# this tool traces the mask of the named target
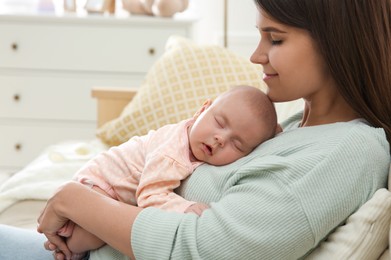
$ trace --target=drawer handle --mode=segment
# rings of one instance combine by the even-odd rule
[[[21,151],[22,149],[22,145],[19,143],[17,143],[17,145],[16,143],[14,147],[16,151]]]
[[[13,43],[12,42],[11,47],[13,51],[17,51],[18,49],[18,44],[17,43]]]
[[[19,94],[15,94],[13,97],[13,98],[15,102],[19,102],[21,98]]]
[[[155,51],[156,52],[154,48],[149,48],[149,50],[148,51],[151,56],[155,55]]]

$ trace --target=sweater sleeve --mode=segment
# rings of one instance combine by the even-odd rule
[[[385,185],[389,162],[389,151],[383,132],[363,127],[342,126],[334,131],[335,126],[325,126],[316,131],[310,128],[294,132],[288,132],[269,142],[248,157],[227,167],[200,167],[191,177],[196,179],[191,183],[199,194],[211,195],[206,188],[211,181],[214,190],[220,185],[222,191],[211,204],[211,208],[207,210],[199,217],[192,214],[184,214],[170,213],[151,208],[143,210],[136,219],[132,230],[131,243],[137,259],[162,259],[298,259],[311,249],[334,228],[341,223],[373,194],[375,190]],[[282,151],[278,154],[270,155],[274,149]],[[223,174],[226,178],[220,179]]]
[[[160,259],[283,259],[287,258],[286,252],[296,252],[296,255],[302,255],[304,248],[312,247],[314,239],[307,220],[300,204],[283,183],[263,180],[246,171],[253,171],[253,169],[241,169],[241,174],[248,176],[238,180],[240,184],[230,187],[219,201],[211,204],[211,208],[207,210],[199,217],[193,214],[173,214],[150,208],[141,212],[135,223],[132,233],[132,246],[137,259],[155,259],[158,254]],[[300,240],[293,240],[289,234],[295,234]]]

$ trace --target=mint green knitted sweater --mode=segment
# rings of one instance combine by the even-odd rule
[[[218,167],[206,165],[200,166],[182,186],[178,192],[187,199],[207,203],[211,206],[199,217],[194,214],[182,214],[165,212],[154,208],[148,208],[142,211],[137,218],[133,227],[131,241],[136,258],[141,260],[188,259],[204,259],[208,260],[229,259],[296,259],[301,257],[314,247],[330,232],[369,199],[376,190],[386,186],[387,177],[390,160],[389,146],[383,130],[370,127],[361,120],[310,127],[297,128],[302,114],[298,114],[283,124],[284,132],[264,143],[248,156],[226,166]],[[107,247],[91,254],[91,259],[119,259]]]

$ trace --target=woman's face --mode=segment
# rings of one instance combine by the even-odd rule
[[[251,57],[251,62],[263,65],[264,80],[269,87],[268,94],[272,101],[277,102],[289,101],[301,98],[311,101],[318,98],[321,99],[331,94],[330,91],[335,91],[333,80],[327,69],[323,59],[318,51],[314,42],[309,33],[305,30],[285,25],[269,18],[267,14],[260,10],[257,14],[256,24],[261,35],[261,39],[256,50]]]

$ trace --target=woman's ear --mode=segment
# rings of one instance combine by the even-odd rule
[[[196,119],[208,108],[210,107],[213,101],[211,99],[207,99],[203,104],[199,110],[193,115],[193,118]]]

